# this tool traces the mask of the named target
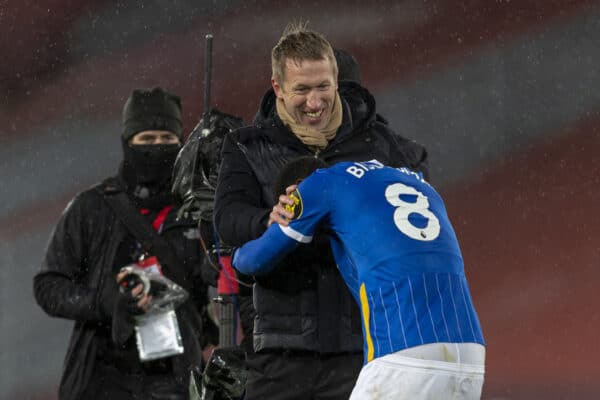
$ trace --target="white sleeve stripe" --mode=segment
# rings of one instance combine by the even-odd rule
[[[301,243],[310,243],[312,240],[313,236],[307,236],[293,229],[288,226],[283,226],[279,225],[280,228],[285,235],[294,240]]]

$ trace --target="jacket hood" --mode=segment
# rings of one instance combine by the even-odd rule
[[[253,125],[270,125],[273,121],[273,119],[276,115],[276,97],[273,89],[269,88],[263,96],[258,110],[253,119]]]
[[[377,118],[375,99],[368,90],[356,82],[348,81],[343,81],[338,83],[338,91],[342,100],[344,111],[342,126],[341,128],[343,132],[356,128],[369,123]],[[276,97],[273,89],[271,88],[264,94],[259,108],[253,120],[254,126],[260,126],[283,125],[276,112]]]

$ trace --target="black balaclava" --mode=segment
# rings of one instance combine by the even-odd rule
[[[119,175],[125,184],[126,190],[133,198],[137,206],[152,209],[158,209],[173,203],[170,191],[173,165],[181,146],[180,144],[156,145],[130,145],[129,140],[137,133],[149,130],[164,130],[176,134],[182,141],[181,104],[180,98],[157,87],[151,90],[134,90],[125,104],[123,111],[123,131],[121,136],[124,158],[120,168]]]

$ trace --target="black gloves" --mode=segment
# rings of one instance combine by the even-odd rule
[[[114,303],[114,306],[112,314],[112,338],[114,343],[118,345],[123,345],[133,333],[135,324],[134,316],[143,314],[145,312],[137,306],[138,299],[134,298],[130,291],[123,293],[119,292]]]

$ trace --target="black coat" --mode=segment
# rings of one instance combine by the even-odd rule
[[[254,349],[258,351],[266,349],[292,349],[334,353],[361,351],[362,343],[359,311],[337,270],[326,238],[322,236],[309,245],[303,245],[289,256],[272,273],[256,278],[254,289]],[[261,235],[265,230],[269,215],[276,200],[272,192],[272,185],[281,167],[288,161],[299,156],[314,155],[281,121],[276,113],[274,92],[268,91],[252,126],[239,129],[227,137],[223,146],[222,161],[215,201],[215,224],[221,239],[230,245],[238,246]],[[423,147],[394,133],[383,119],[376,114],[374,99],[367,90],[356,84],[344,83],[339,90],[343,105],[343,121],[336,135],[327,147],[316,155],[331,165],[341,161],[361,161],[376,159],[390,166],[403,166],[422,171],[427,177],[427,153]],[[250,325],[246,314],[244,324]]]
[[[77,398],[87,385],[101,347],[96,333],[101,329],[110,329],[114,299],[117,294],[116,275],[115,270],[122,266],[115,265],[115,258],[120,244],[125,240],[134,240],[103,198],[106,186],[119,187],[118,180],[112,178],[77,195],[65,209],[51,236],[42,265],[42,270],[34,277],[34,292],[37,302],[49,315],[74,320],[75,323],[65,361],[59,394],[61,400]],[[201,364],[201,351],[207,339],[203,332],[206,319],[202,313],[207,303],[206,287],[199,276],[202,254],[199,244],[197,226],[193,221],[184,219],[177,221],[174,207],[166,217],[161,235],[169,241],[180,262],[185,282],[179,283],[190,292],[190,299],[176,310],[185,350],[184,355],[173,357],[173,369],[177,380],[184,385],[188,378],[190,366]]]

